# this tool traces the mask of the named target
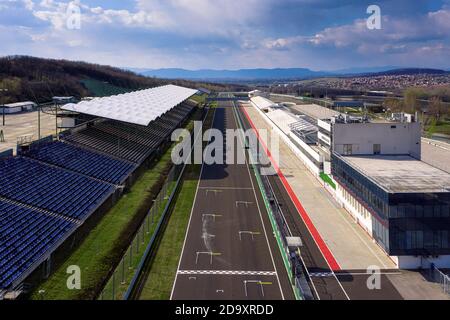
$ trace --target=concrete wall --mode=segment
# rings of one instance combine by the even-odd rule
[[[345,124],[339,123],[333,124],[333,150],[340,154],[344,154],[344,144],[352,144],[352,151],[354,155],[368,155],[373,154],[373,144],[381,144],[381,154],[408,154],[420,160],[421,148],[421,127],[419,122],[414,123],[355,123]]]
[[[267,114],[262,111],[252,102],[252,106],[260,113],[262,117],[266,122],[283,140],[286,144],[293,152],[306,166],[315,176],[319,176],[321,171],[306,155],[302,153],[299,149],[292,141],[289,136],[284,133],[279,127],[275,125],[271,119],[267,115]],[[299,141],[309,148],[311,148],[296,137]],[[321,159],[320,155],[317,153],[314,154]]]
[[[443,256],[423,258],[419,256],[391,256],[391,258],[397,265],[401,269],[417,269],[421,268],[428,269],[431,267],[431,263],[434,263],[437,268],[444,269],[450,267],[450,255],[443,255]]]
[[[331,132],[331,124],[325,121],[318,119],[318,126],[323,129],[324,129],[329,132]]]

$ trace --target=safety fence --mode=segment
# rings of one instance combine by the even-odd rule
[[[125,300],[129,299],[132,292],[135,288],[141,274],[143,270],[146,259],[154,248],[157,237],[170,210],[170,206],[179,186],[187,164],[182,162],[181,164],[174,164],[169,172],[162,188],[157,197],[152,201],[154,202],[125,254],[124,255],[98,298],[100,300]],[[201,132],[194,137],[195,132],[191,132],[191,141],[202,138]],[[204,121],[208,113],[204,108],[201,119]]]
[[[154,202],[146,216],[142,224],[124,255],[100,295],[99,300],[122,300],[133,281],[134,277],[137,272],[143,257],[149,246],[153,244],[167,212],[172,198],[175,192],[178,183],[183,171],[183,165],[175,165],[171,169],[161,190],[157,196],[153,201]]]
[[[265,156],[263,152],[259,153],[258,148],[250,147],[243,137],[243,141],[251,159],[251,164],[266,207],[269,214],[269,219],[271,223],[279,249],[282,255],[283,261],[289,275],[296,299],[301,300],[314,300],[314,296],[311,290],[311,282],[305,265],[303,261],[298,248],[289,248],[287,239],[293,236],[285,219],[282,209],[271,186],[267,174],[262,174],[262,170],[267,173],[267,167],[262,168],[261,163],[270,163],[265,159],[261,158]],[[240,112],[233,108],[237,119],[240,124],[241,128],[245,128]]]

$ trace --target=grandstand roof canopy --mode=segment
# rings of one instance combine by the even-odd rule
[[[83,101],[77,104],[68,104],[62,107],[63,110],[96,116],[140,125],[147,126],[153,121],[179,104],[186,100],[197,92],[196,90],[173,85],[164,86],[127,93],[108,97],[98,98],[88,101]]]

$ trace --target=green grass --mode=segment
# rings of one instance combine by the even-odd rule
[[[116,86],[111,84],[96,80],[90,79],[84,79],[86,80],[81,80],[81,81],[88,90],[96,97],[102,97],[120,94],[125,93],[130,91],[130,89],[128,89],[121,87]]]
[[[201,104],[205,103],[207,95],[205,94],[201,94],[203,95],[195,95],[190,98],[191,99],[200,104]]]
[[[193,204],[199,176],[200,165],[190,165],[175,200],[176,202],[171,214],[168,224],[154,259],[151,265],[147,280],[143,288],[140,298],[142,300],[169,300],[180,257],[189,219]]]
[[[123,240],[121,236],[133,219],[142,205],[145,205],[146,200],[151,194],[151,189],[163,176],[170,164],[171,159],[170,148],[162,157],[158,163],[151,169],[145,172],[132,187],[129,193],[125,194],[118,202],[103,218],[100,222],[90,233],[83,242],[52,276],[35,289],[31,297],[33,299],[39,299],[43,298],[49,300],[91,299],[95,298],[96,291],[102,280],[106,278],[112,266],[110,258],[115,254],[118,247]],[[66,270],[69,265],[77,265],[81,268],[82,290],[68,290],[66,284],[67,277]],[[40,289],[45,291],[43,297],[39,293]]]
[[[156,230],[158,222],[161,218],[164,212],[165,206],[168,204],[168,195],[163,201],[159,202],[159,205],[156,210],[156,213],[152,219],[148,217],[146,221],[151,221],[152,223],[145,222],[145,226],[142,233],[141,230],[131,244],[123,258],[123,262],[118,265],[115,272],[115,276],[110,278],[107,284],[100,295],[99,299],[106,300],[122,300],[137,270],[137,268],[145,252],[147,246]],[[168,185],[167,191],[167,195],[173,193],[176,183],[175,181],[171,181]],[[139,247],[135,245],[139,243]],[[146,227],[149,227],[148,231]]]
[[[446,119],[438,121],[437,122],[434,118],[426,129],[427,134],[430,138],[433,134],[437,133],[450,135],[450,120]]]
[[[334,189],[336,190],[336,186],[335,184],[330,177],[326,174],[325,173],[321,173],[320,176],[323,181],[328,184]]]

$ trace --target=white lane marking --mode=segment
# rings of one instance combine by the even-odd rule
[[[261,222],[266,240],[270,255],[274,269],[275,270],[277,270],[275,262],[273,256],[271,247],[268,238],[262,215],[257,196],[253,181],[251,177],[251,174],[249,166],[247,159],[247,157],[245,154],[245,160],[249,178],[252,186],[253,192],[258,210]],[[285,300],[284,295],[279,278],[277,271],[276,273],[276,277],[279,287],[281,295],[283,300]],[[236,128],[239,128],[239,125],[237,121],[235,113],[236,109],[234,102],[232,105],[233,111],[233,116],[236,126]],[[242,142],[242,139],[238,139],[239,142],[243,151],[244,147],[244,146]]]
[[[253,204],[253,202],[245,201],[236,201],[236,207],[240,207],[238,206],[243,205],[247,208],[251,205]]]
[[[177,273],[181,275],[243,275],[250,276],[254,275],[263,276],[277,276],[276,272],[272,271],[249,271],[227,270],[179,270]]]
[[[341,272],[335,273],[337,277],[342,276],[348,276],[346,275],[355,276],[364,275],[368,276],[373,275],[400,275],[404,273],[400,272],[385,272],[381,271],[381,272],[370,273],[362,272],[345,272],[339,273]]]
[[[204,162],[202,162],[202,165],[197,185],[196,192],[194,198],[190,216],[187,229],[181,253],[177,270],[180,270],[181,262],[183,258],[184,251],[187,239],[188,234],[190,229],[191,222],[198,193],[202,175],[204,166]],[[173,300],[173,296],[177,280],[178,273],[177,273],[174,280],[171,293],[170,300]],[[213,119],[211,125],[212,128],[214,123],[216,112],[216,107],[214,110]],[[201,135],[202,136],[203,135],[199,133],[199,135]]]
[[[199,189],[204,189],[213,191],[216,190],[252,190],[252,188],[242,187],[218,187],[213,186],[209,187],[199,187]]]

